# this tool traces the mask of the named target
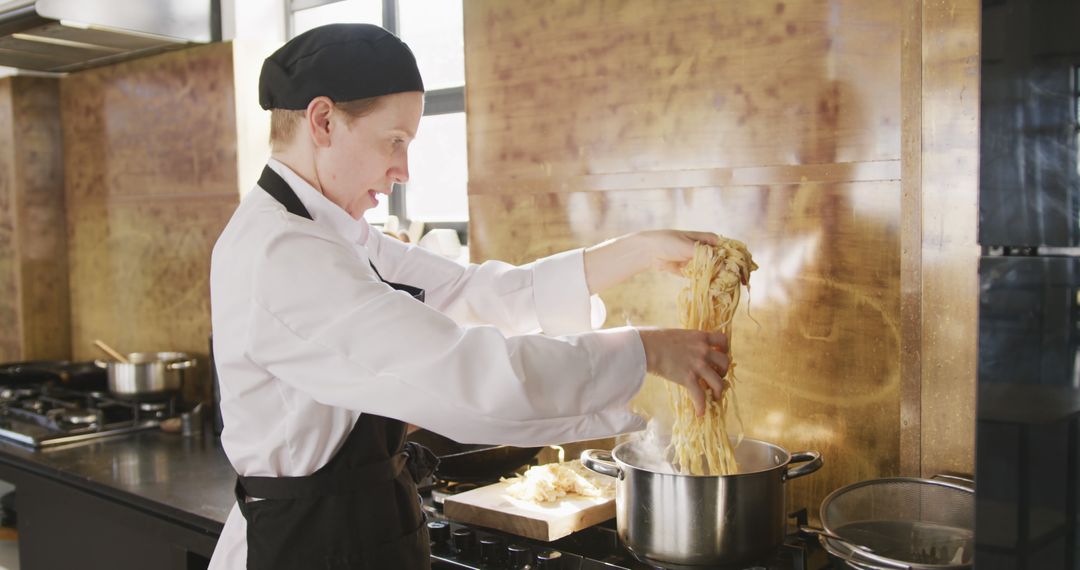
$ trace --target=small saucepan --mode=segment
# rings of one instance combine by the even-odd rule
[[[96,366],[107,369],[109,391],[115,395],[142,399],[168,396],[180,390],[183,382],[183,371],[195,366],[196,360],[186,353],[176,352],[139,352],[127,354],[128,362],[96,360]]]

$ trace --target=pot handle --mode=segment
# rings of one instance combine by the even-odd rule
[[[610,451],[597,449],[589,449],[582,452],[580,456],[580,460],[583,466],[597,473],[618,479],[623,479],[623,473],[620,467],[614,462]]]
[[[170,362],[165,365],[166,370],[180,370],[189,368],[193,367],[197,362],[193,359],[186,360],[174,362]]]
[[[784,480],[789,480],[810,474],[820,469],[823,465],[823,460],[820,453],[816,451],[804,451],[793,453],[790,460],[784,475]],[[792,468],[791,463],[801,463],[808,462],[807,464]]]

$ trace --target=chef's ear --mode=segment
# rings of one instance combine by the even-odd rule
[[[305,126],[312,140],[316,147],[325,147],[330,146],[331,118],[333,114],[334,106],[333,102],[328,97],[320,96],[315,98],[309,103],[305,117]]]

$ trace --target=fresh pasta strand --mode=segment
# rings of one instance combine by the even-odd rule
[[[698,417],[688,390],[672,383],[668,385],[668,395],[674,418],[668,453],[677,472],[698,475],[726,475],[738,472],[733,450],[742,436],[742,423],[735,397],[736,365],[732,356],[724,382],[724,389],[718,397],[706,389],[706,408],[704,416]],[[742,241],[721,237],[715,247],[699,243],[682,273],[691,281],[677,298],[683,328],[725,332],[729,341],[729,357],[731,352],[733,318],[740,299],[741,285],[746,284],[748,291],[750,273],[758,268]],[[729,412],[738,426],[738,434],[729,434],[727,420]]]

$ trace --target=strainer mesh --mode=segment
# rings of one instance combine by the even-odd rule
[[[970,565],[973,555],[974,519],[974,493],[968,490],[930,480],[908,479],[883,479],[845,487],[830,497],[822,507],[822,523],[828,531],[852,543],[868,548],[876,554],[901,562],[944,567]]]

